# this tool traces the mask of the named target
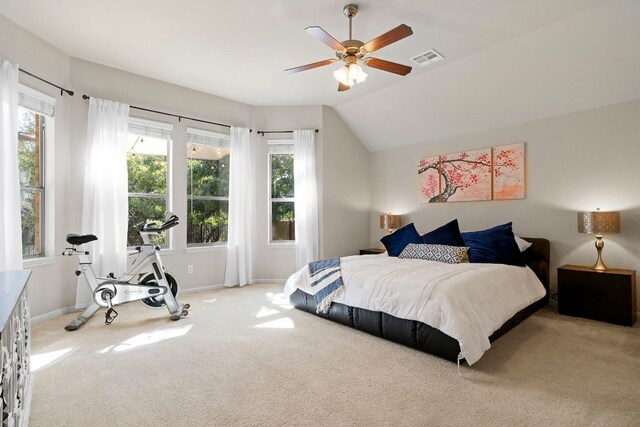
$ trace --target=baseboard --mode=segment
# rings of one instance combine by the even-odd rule
[[[286,279],[256,279],[251,282],[253,284],[278,284],[283,285],[286,283]]]
[[[224,288],[224,284],[217,284],[213,285],[209,285],[195,288],[181,289],[179,291],[179,295],[187,294],[192,293],[209,290],[219,289]]]
[[[80,311],[75,308],[75,306],[72,306],[59,309],[31,318],[31,324],[37,324],[42,322],[48,320],[76,311]]]

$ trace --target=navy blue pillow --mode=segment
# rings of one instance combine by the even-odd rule
[[[437,244],[451,246],[465,246],[465,242],[462,238],[459,227],[458,220],[454,219],[448,223],[429,232],[422,236],[423,243],[428,244]]]
[[[511,222],[500,225],[485,230],[472,232],[465,232],[461,233],[465,246],[469,247],[468,254],[471,263],[487,263],[504,264],[518,266],[525,266],[525,262],[520,252],[512,230],[512,223]]]
[[[397,230],[393,233],[382,238],[379,240],[384,244],[389,256],[397,257],[405,248],[409,243],[422,243],[422,240],[413,223],[410,223]]]

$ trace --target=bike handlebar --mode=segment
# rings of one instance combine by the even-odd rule
[[[139,229],[139,232],[152,233],[157,232],[155,233],[160,233],[175,226],[179,224],[179,218],[175,214],[169,213],[166,218],[165,222],[159,226],[156,225],[156,223],[143,224]]]

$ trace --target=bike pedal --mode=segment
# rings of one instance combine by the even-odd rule
[[[105,314],[105,325],[110,325],[113,321],[118,315],[118,314],[113,308],[109,308]]]

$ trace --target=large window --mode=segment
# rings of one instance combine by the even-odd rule
[[[191,128],[187,128],[187,246],[203,246],[227,243],[228,238],[228,221],[230,152],[228,135]]]
[[[18,156],[19,176],[21,195],[21,222],[23,257],[30,257],[45,256],[45,176],[44,172],[45,158],[45,125],[52,125],[55,107],[54,99],[20,84],[19,89],[18,124]]]
[[[44,233],[44,181],[43,177],[44,137],[44,116],[19,106],[18,111],[19,120],[18,131],[18,146],[19,174],[21,190],[21,207],[22,239],[23,257],[35,256],[43,255]]]
[[[292,140],[273,140],[268,142],[269,160],[269,213],[271,225],[269,228],[269,242],[274,243],[280,242],[282,243],[295,241],[294,191],[293,149]]]
[[[131,118],[129,126],[127,161],[128,171],[128,206],[129,215],[127,243],[129,247],[143,244],[138,232],[141,223],[152,222],[163,223],[165,211],[170,210],[169,200],[169,177],[168,168],[170,164],[168,160],[170,150],[172,126],[168,124]],[[151,241],[157,245],[166,247],[168,240],[165,234],[151,236]]]

